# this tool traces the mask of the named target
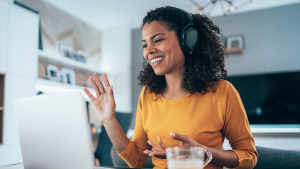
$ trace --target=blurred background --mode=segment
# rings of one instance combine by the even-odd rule
[[[88,77],[95,73],[100,76],[105,72],[114,88],[117,117],[128,137],[132,136],[135,123],[135,115],[139,94],[143,87],[138,85],[137,76],[142,69],[143,55],[143,50],[141,42],[142,37],[140,27],[143,18],[149,10],[164,6],[172,6],[180,8],[192,13],[207,14],[222,31],[225,46],[228,54],[225,66],[229,76],[228,80],[234,85],[239,92],[246,110],[254,137],[257,145],[273,148],[286,149],[300,149],[300,55],[300,21],[300,0],[175,0],[153,0],[149,1],[139,0],[112,0],[108,1],[102,0],[0,0],[0,166],[17,163],[22,163],[22,159],[13,107],[13,99],[27,97],[42,94],[62,92],[75,90],[82,91],[82,87],[86,87],[93,92]],[[104,159],[98,153],[112,147],[105,130],[99,120],[89,99],[83,94],[87,104],[87,111],[91,126],[95,156],[99,158],[100,165],[105,163],[112,164],[110,159]],[[227,149],[231,148],[226,140],[223,146]]]

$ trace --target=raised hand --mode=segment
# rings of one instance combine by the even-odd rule
[[[103,124],[105,120],[109,120],[115,118],[115,110],[116,106],[113,94],[113,86],[111,86],[105,73],[102,74],[102,75],[105,86],[105,90],[99,78],[96,73],[93,75],[93,79],[91,76],[89,79],[94,89],[96,94],[96,98],[92,95],[88,89],[84,88],[83,89],[92,102],[95,108],[98,117],[102,123]]]
[[[166,157],[166,148],[168,148],[162,141],[160,137],[158,136],[157,135],[158,142],[159,140],[160,148],[159,146],[154,144],[150,139],[148,142],[148,144],[152,146],[152,148],[156,150],[156,152],[148,150],[146,150],[143,152],[150,155],[148,156],[153,156],[157,158],[165,159]],[[181,141],[179,147],[183,146],[200,147],[204,147],[204,146],[198,143],[194,140],[188,136],[184,135],[182,135],[174,133],[171,132],[170,135],[171,138],[175,140]]]

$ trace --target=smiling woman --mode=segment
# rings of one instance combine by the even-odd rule
[[[183,27],[189,23],[187,18],[184,13],[175,8],[176,9],[168,9],[169,13],[160,10],[150,13],[144,18],[142,26],[144,54],[145,61],[143,65],[144,69],[140,74],[138,78],[141,85],[147,85],[150,91],[155,93],[156,95],[162,94],[165,89],[167,76],[156,76],[161,74],[162,65],[159,69],[155,64],[148,64],[151,58],[155,59],[157,55],[162,55],[170,58],[164,59],[165,64],[176,66],[169,69],[173,72],[175,68],[178,74],[180,72],[184,80],[183,85],[186,90],[193,94],[197,92],[203,94],[207,93],[214,90],[212,87],[221,77],[227,78],[227,72],[224,68],[225,53],[221,38],[220,30],[217,26],[213,24],[211,20],[204,15],[193,15],[193,23],[195,28],[199,34],[199,43],[196,44],[193,53],[188,57],[185,58],[180,46],[181,41],[180,40],[181,34]],[[155,54],[151,53],[154,49],[159,51]],[[156,45],[155,47],[148,45]],[[147,42],[146,38],[150,39]],[[171,72],[164,72],[167,74]]]
[[[153,22],[144,24],[143,35],[143,39],[142,41],[144,49],[144,57],[150,64],[154,71],[156,75],[178,74],[180,69],[182,68],[185,62],[184,55],[180,47],[178,38],[175,31],[170,31],[164,26],[157,21],[153,21]]]
[[[126,137],[115,117],[115,104],[112,89],[104,73],[103,76],[105,88],[95,74],[90,80],[96,92],[97,98],[90,94],[88,90],[84,90],[93,102],[98,115],[119,155],[131,168],[143,168],[149,156],[153,156],[152,161],[156,168],[167,168],[166,151],[168,147],[188,146],[201,147],[211,152],[213,159],[205,168],[218,169],[225,167],[234,168],[254,168],[258,156],[244,107],[237,91],[231,83],[220,78],[227,78],[227,73],[224,67],[224,49],[219,28],[208,18],[204,15],[194,14],[192,15],[180,9],[172,7],[161,7],[147,13],[142,23],[142,42],[144,50],[144,69],[139,76],[140,84],[145,86],[140,94],[137,111],[135,128],[132,140]],[[229,141],[233,150],[221,150],[225,136]]]

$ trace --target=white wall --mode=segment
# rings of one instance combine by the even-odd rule
[[[131,105],[131,27],[128,25],[122,25],[102,31],[102,38],[101,42],[102,46],[101,63],[99,67],[103,72],[108,73],[114,76],[114,88],[113,86],[115,100],[116,104],[116,112],[131,113],[132,110]]]

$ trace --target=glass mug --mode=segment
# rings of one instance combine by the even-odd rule
[[[212,160],[212,156],[211,152],[201,147],[170,147],[166,149],[166,150],[168,169],[202,169]],[[205,153],[207,157],[204,161]]]

